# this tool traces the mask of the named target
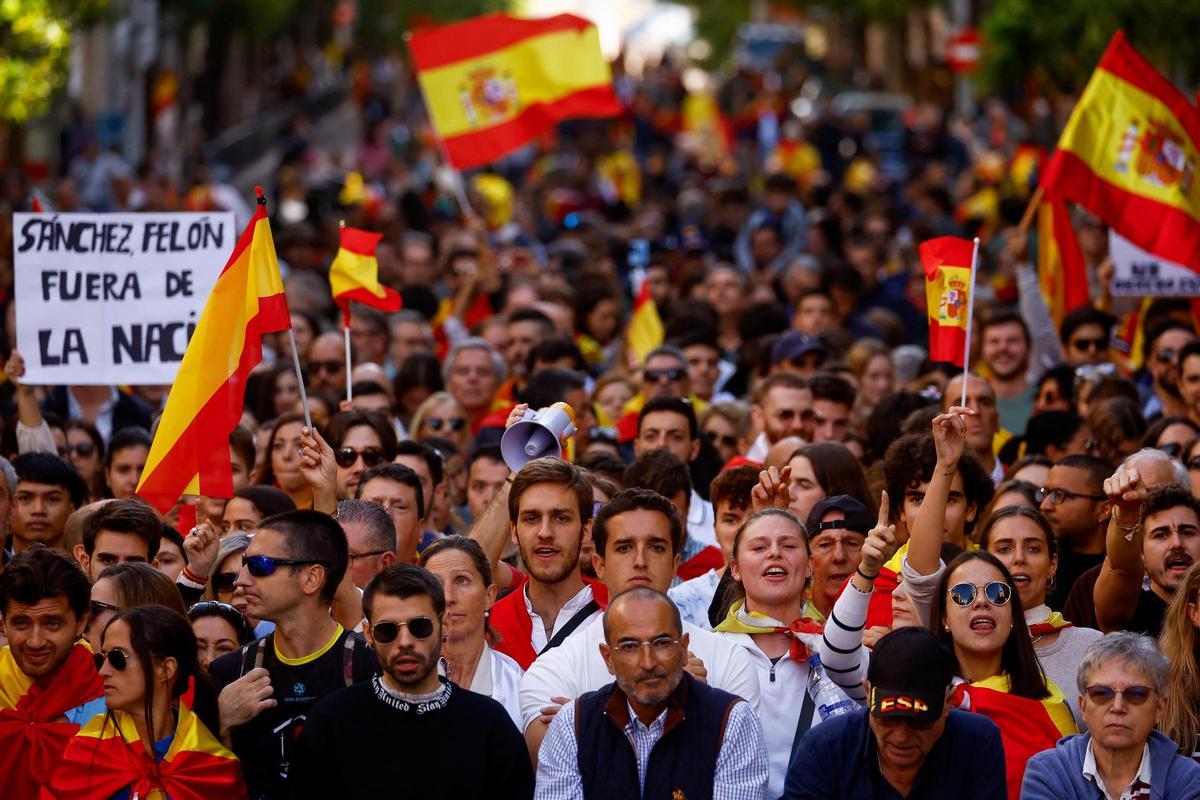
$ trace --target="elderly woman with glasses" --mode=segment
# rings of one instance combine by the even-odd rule
[[[1079,666],[1077,680],[1080,704],[1091,732],[1062,739],[1053,749],[1037,754],[1029,761],[1022,787],[1022,799],[1045,800],[1064,798],[1152,798],[1156,800],[1177,800],[1200,797],[1200,764],[1177,752],[1177,744],[1154,727],[1162,721],[1168,705],[1172,666],[1150,637],[1130,632],[1113,632],[1090,645]]]

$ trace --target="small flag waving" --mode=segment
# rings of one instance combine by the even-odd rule
[[[164,514],[185,493],[227,498],[232,496],[232,473],[228,438],[242,416],[246,377],[262,358],[262,334],[290,329],[290,319],[262,191],[258,190],[258,206],[215,284],[186,351],[163,411],[137,492]]]
[[[399,310],[402,304],[401,297],[396,291],[380,283],[378,279],[378,264],[375,251],[382,234],[345,227],[341,229],[339,250],[330,268],[329,276],[333,298],[343,313],[344,328],[350,325],[350,301],[356,301],[383,311],[391,312]]]
[[[960,367],[964,366],[968,329],[968,313],[972,299],[970,295],[971,273],[974,246],[971,241],[954,237],[942,237],[922,243],[918,248],[926,278],[927,311],[929,320],[929,356],[931,361],[952,363]]]
[[[1074,309],[1089,304],[1089,291],[1085,266],[1065,203],[1055,200],[1040,203],[1038,209],[1038,273],[1040,288],[1056,328],[1060,328],[1064,315]]]
[[[533,140],[563,120],[581,117],[606,117],[619,115],[623,109],[613,90],[610,68],[602,53],[596,26],[581,17],[565,14],[543,19],[522,19],[502,14],[492,14],[413,35],[409,45],[418,71],[418,79],[435,128],[444,145],[449,162],[460,171],[490,163]]]
[[[650,297],[648,281],[643,283],[634,307],[627,329],[627,342],[630,352],[636,356],[638,364],[644,364],[647,355],[663,343],[665,332],[655,301]]]
[[[1113,37],[1069,119],[1043,177],[1042,186],[1047,196],[1070,200],[1085,207],[1134,244],[1151,253],[1200,271],[1200,185],[1196,180],[1197,163],[1200,158],[1200,110],[1139,55],[1119,30]]]

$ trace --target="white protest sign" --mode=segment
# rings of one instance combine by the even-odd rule
[[[1111,288],[1113,296],[1143,297],[1148,296],[1200,296],[1200,274],[1177,263],[1160,258],[1141,249],[1110,229],[1110,257],[1115,265]]]
[[[232,213],[139,213],[117,214],[61,213],[15,213],[13,229],[17,346],[27,365],[26,383],[42,385],[166,385],[173,382],[188,342],[214,284],[237,240]]]

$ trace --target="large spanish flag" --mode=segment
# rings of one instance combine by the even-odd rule
[[[1040,202],[1037,212],[1038,216],[1038,275],[1041,291],[1056,327],[1060,326],[1066,313],[1089,302],[1089,294],[1086,269],[1065,203],[1058,200]]]
[[[228,437],[242,416],[246,376],[262,359],[262,334],[290,329],[290,319],[264,199],[260,188],[257,208],[215,284],[186,351],[157,428],[137,493],[165,514],[184,493],[228,498],[232,496],[232,475]]]
[[[391,312],[399,310],[402,305],[401,296],[394,290],[380,283],[378,277],[378,262],[376,256],[376,248],[383,235],[354,228],[342,227],[340,234],[340,247],[330,268],[329,278],[334,301],[342,311],[344,326],[350,327],[350,301],[356,301],[383,311]]]
[[[648,280],[642,286],[635,304],[627,329],[627,344],[632,355],[636,357],[638,364],[644,364],[647,355],[664,342],[665,330],[655,302],[650,296]]]
[[[177,727],[165,757],[159,763],[147,752],[131,716],[121,710],[98,715],[82,728],[68,745],[43,797],[64,800],[106,800],[126,788],[130,797],[149,798],[163,796],[176,800],[210,800],[215,797],[237,800],[248,796],[239,760],[224,747],[185,704],[178,705]]]
[[[503,14],[492,14],[413,35],[409,44],[418,72],[418,79],[433,123],[453,167],[467,169],[495,161],[547,131],[559,122],[570,118],[617,116],[623,110],[613,90],[610,68],[602,53],[596,26],[584,19],[567,13],[544,19],[522,19]]]
[[[1071,115],[1043,177],[1042,186],[1048,196],[1074,201],[1103,219],[1111,227],[1144,250],[1200,271],[1200,185],[1196,180],[1200,126],[1200,110],[1138,54],[1119,30],[1114,36]]]
[[[926,278],[927,311],[929,322],[929,356],[931,361],[951,363],[960,367],[964,365],[967,340],[967,317],[972,300],[970,296],[971,274],[974,246],[971,241],[954,237],[941,237],[920,243],[919,252]]]

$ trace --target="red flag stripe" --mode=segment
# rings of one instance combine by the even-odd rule
[[[563,31],[582,31],[593,24],[587,20],[567,13],[544,19],[521,19],[502,14],[490,14],[413,35],[408,43],[418,70],[427,70],[464,60],[474,58],[509,47],[531,37]]]

